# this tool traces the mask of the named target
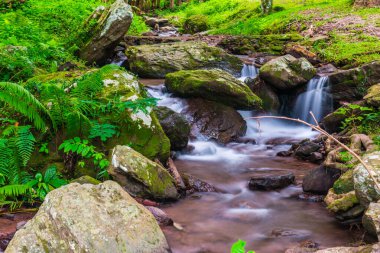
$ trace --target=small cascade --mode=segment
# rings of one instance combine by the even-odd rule
[[[294,109],[293,117],[301,119],[306,121],[309,123],[315,123],[310,113],[312,111],[316,119],[319,123],[323,118],[323,117],[329,113],[333,110],[333,102],[332,97],[330,93],[330,86],[328,77],[315,77],[309,81],[307,87],[307,91],[299,95],[296,102]]]
[[[241,77],[239,78],[241,81],[245,81],[248,78],[252,78],[252,79],[256,77],[259,73],[259,69],[255,66],[250,64],[244,64],[243,68],[241,72]]]

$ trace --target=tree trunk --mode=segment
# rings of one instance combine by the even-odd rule
[[[265,14],[266,15],[271,13],[273,5],[273,0],[261,0],[261,7],[263,14]]]
[[[355,0],[354,4],[355,6],[366,7],[380,7],[380,0]]]
[[[174,0],[170,0],[170,6],[168,6],[172,9],[173,9],[175,5]]]

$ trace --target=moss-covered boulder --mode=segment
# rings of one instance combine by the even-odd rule
[[[133,14],[131,6],[127,4],[127,0],[116,0],[110,7],[102,12],[101,15],[93,15],[88,23],[88,24],[92,24],[92,19],[97,18],[97,24],[94,29],[89,29],[90,31],[89,39],[81,50],[79,56],[90,64],[96,63],[99,64],[104,64],[114,49],[122,39],[127,32],[132,22]]]
[[[203,15],[194,15],[189,17],[184,21],[183,28],[183,32],[186,33],[193,34],[205,31],[209,29],[208,20],[207,16]]]
[[[18,230],[5,251],[9,253],[24,252],[113,252],[117,253],[126,252],[149,252],[164,253],[171,252],[164,235],[152,214],[145,208],[137,202],[115,182],[107,181],[98,185],[72,183],[49,193],[34,218],[29,221],[25,226]]]
[[[131,195],[146,198],[158,200],[173,200],[179,197],[176,187],[175,181],[166,169],[160,165],[148,159],[128,146],[116,146],[113,151],[112,156],[112,162],[108,170],[113,179],[126,189]]]
[[[372,106],[379,107],[380,107],[380,83],[375,85],[374,85],[369,88],[366,96],[364,96],[364,98],[367,104]]]
[[[245,83],[237,79],[230,74],[220,69],[212,69],[210,70],[184,70],[166,75],[165,84],[168,90],[168,91],[182,97],[191,97],[202,98],[220,103],[229,106],[233,107],[236,109],[260,109],[262,105],[261,99],[254,94]]]
[[[326,197],[325,198],[325,202],[327,205],[328,210],[329,210],[335,213],[344,212],[348,210],[358,204],[359,204],[359,202],[355,194],[355,190],[347,193],[341,194],[336,194],[333,189],[330,189]]]
[[[159,106],[154,109],[154,111],[156,114],[165,133],[168,137],[170,141],[172,151],[173,150],[180,150],[186,148],[188,143],[190,132],[190,126],[188,122],[184,116],[166,107]]]
[[[252,79],[248,78],[244,81],[254,93],[255,94],[262,100],[264,110],[272,112],[277,112],[280,107],[280,101],[279,97],[275,91],[274,92],[273,88],[268,85],[262,80],[259,78]]]
[[[86,175],[85,175],[71,181],[71,183],[88,184],[97,185],[101,183],[102,182],[90,176]]]
[[[346,172],[334,183],[333,188],[334,192],[337,194],[341,194],[350,192],[354,190],[353,171],[354,170],[349,170]]]
[[[362,221],[363,226],[367,232],[371,235],[376,237],[376,238],[380,239],[380,203],[370,203],[370,204],[363,216]]]
[[[208,46],[205,42],[182,42],[135,46],[129,47],[126,51],[129,67],[132,72],[137,73],[140,77],[159,78],[163,78],[166,74],[182,70],[189,70],[209,68],[221,68],[233,74],[239,74],[243,66],[242,62],[238,57],[228,54],[220,48]]]
[[[316,70],[311,63],[304,58],[296,58],[290,55],[286,55],[281,57],[276,58],[263,65],[260,69],[260,74],[259,74],[262,79],[273,87],[282,90],[292,89],[298,87],[299,85],[306,84],[316,74]]]
[[[331,92],[333,96],[334,100],[341,100],[350,102],[358,100],[365,96],[368,88],[373,85],[380,83],[380,61],[376,61],[359,67],[347,70],[339,71],[334,73],[329,76],[331,85]]]
[[[362,164],[360,164],[355,167],[353,175],[354,181],[354,186],[356,194],[359,200],[361,205],[368,206],[370,202],[377,202],[380,198],[380,189],[377,188],[373,180],[370,176],[368,172]],[[366,155],[362,158],[365,163],[370,165],[370,169],[375,178],[377,182],[380,182],[380,151],[376,151]]]

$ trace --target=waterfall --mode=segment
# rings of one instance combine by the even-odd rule
[[[310,110],[314,115],[319,123],[322,119],[322,118],[333,110],[333,104],[332,97],[330,93],[330,86],[328,77],[315,77],[309,81],[307,87],[307,91],[299,95],[296,102],[294,109],[294,117],[307,121],[309,123],[315,123],[310,114]]]
[[[259,69],[254,66],[255,65],[244,64],[243,68],[241,72],[241,77],[239,78],[240,80],[245,81],[246,78],[252,78],[252,79],[256,77],[259,73]]]

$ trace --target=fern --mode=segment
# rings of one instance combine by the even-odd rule
[[[92,129],[91,127],[89,138],[93,139],[96,138],[101,138],[99,139],[103,142],[108,141],[106,140],[113,137],[113,136],[118,134],[117,127],[113,125],[109,124],[100,124],[96,122],[93,125]]]
[[[23,184],[19,184],[17,185],[8,185],[1,187],[0,188],[0,196],[13,197],[17,197],[31,193],[34,190],[28,185]]]
[[[17,84],[6,82],[0,82],[0,101],[5,103],[16,111],[20,113],[29,119],[38,130],[44,131],[49,123],[54,127],[54,124],[48,111],[29,91],[25,89],[21,86]]]

